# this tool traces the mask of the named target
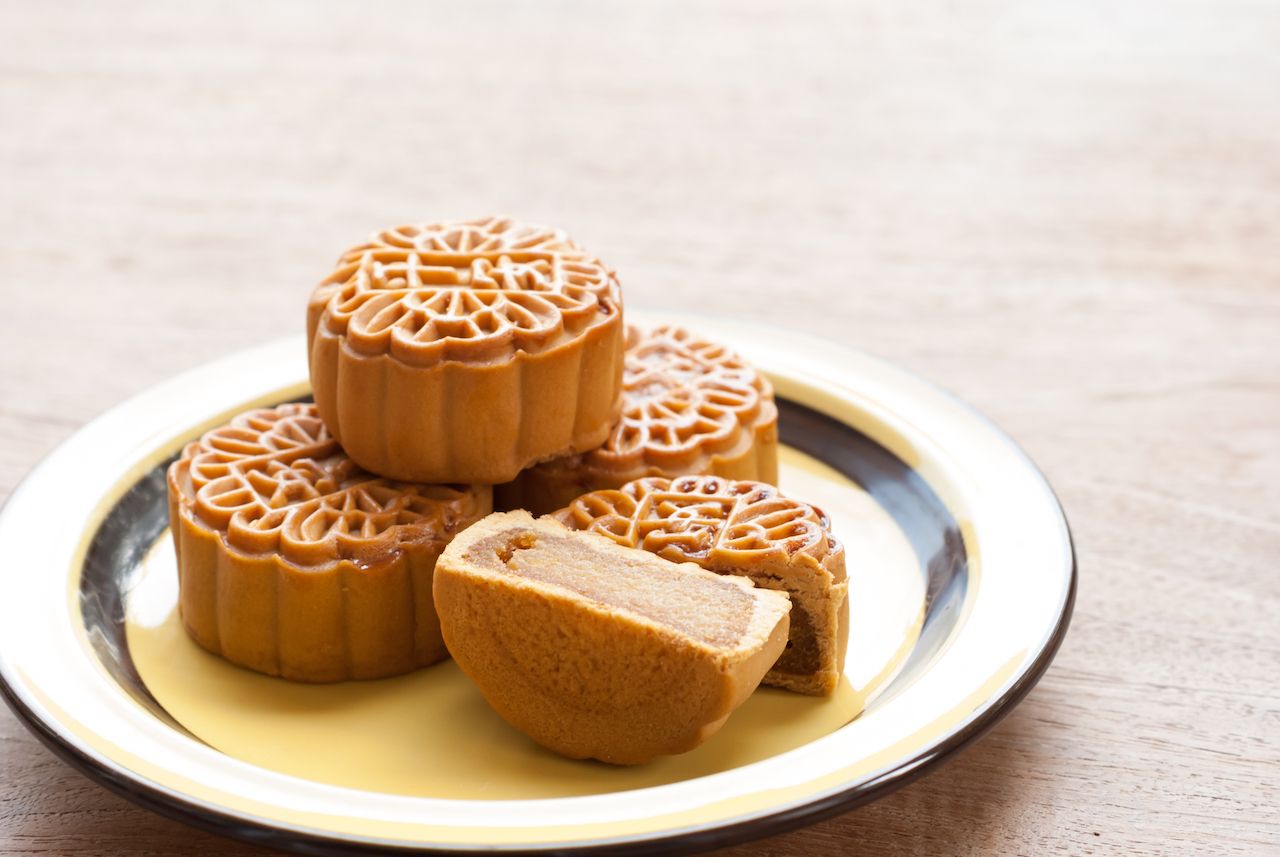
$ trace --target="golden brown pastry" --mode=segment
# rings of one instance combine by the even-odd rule
[[[336,270],[315,289],[307,310],[308,348],[315,401],[326,424],[354,461],[369,471],[405,481],[436,483],[500,483],[514,478],[521,468],[547,458],[593,448],[604,442],[619,413],[624,336],[620,287],[614,274],[560,231],[501,218],[404,226],[383,231],[342,255]]]
[[[828,517],[816,507],[785,497],[772,485],[707,476],[686,476],[675,479],[649,478],[630,483],[621,489],[594,492],[578,498],[554,516],[570,528],[603,534],[624,546],[641,548],[676,562],[690,561],[717,573],[746,576],[758,586],[788,592],[792,603],[790,638],[785,651],[762,682],[815,696],[833,694],[842,673],[848,634],[847,586],[844,547],[832,536]]]
[[[245,413],[187,446],[168,472],[170,520],[178,560],[181,616],[189,633],[200,646],[241,666],[292,680],[318,682],[378,678],[403,673],[447,657],[430,593],[436,558],[457,531],[489,512],[490,488],[399,484],[362,471],[341,451],[312,405],[289,404]]]
[[[497,508],[524,508],[541,515],[563,507],[579,495],[592,490],[617,487],[642,477],[704,474],[777,483],[777,411],[770,383],[733,351],[678,327],[663,326],[646,332],[632,326],[627,333],[622,417],[602,446],[583,453],[552,459],[524,471],[511,483],[494,488]]]
[[[690,563],[676,564],[590,533],[570,531],[550,518],[536,519],[521,511],[491,515],[456,538],[438,561],[434,591],[445,639],[454,658],[501,717],[543,746],[571,758],[593,758],[616,764],[633,764],[692,749],[713,734],[753,690],[786,645],[789,607],[786,595],[754,587],[745,579],[711,574]]]

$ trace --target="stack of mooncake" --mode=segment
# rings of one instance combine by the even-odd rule
[[[294,681],[322,682],[389,677],[453,657],[500,716],[536,741],[566,756],[629,764],[691,749],[710,736],[761,682],[816,696],[832,694],[841,673],[848,631],[844,553],[822,511],[777,491],[777,413],[770,384],[734,352],[683,329],[626,327],[619,281],[612,270],[557,229],[491,218],[390,228],[341,255],[336,269],[315,288],[307,309],[307,343],[314,401],[249,411],[188,445],[169,470],[170,518],[178,558],[181,618],[196,643],[238,665]]]

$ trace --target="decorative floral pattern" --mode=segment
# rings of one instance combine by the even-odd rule
[[[616,316],[621,310],[620,288],[612,271],[587,254],[559,229],[518,223],[506,217],[471,221],[404,226],[382,231],[371,240],[344,253],[335,271],[318,286],[311,300],[312,329],[320,323],[360,354],[391,354],[417,366],[444,360],[482,361],[515,350],[539,352],[577,334],[602,317]]]
[[[803,551],[818,560],[843,549],[831,533],[829,518],[818,508],[782,496],[775,487],[760,482],[728,480],[713,476],[685,476],[673,480],[655,477],[633,481],[619,489],[596,491],[578,498],[558,516],[572,528],[599,532],[624,545],[644,549],[675,561],[688,561],[716,565],[746,565],[771,556],[786,560]]]
[[[757,421],[760,416],[773,416],[772,391],[769,383],[735,353],[718,344],[702,340],[683,328],[662,326],[645,333],[629,328],[624,374],[624,402],[622,419],[606,443],[594,456],[621,456],[652,451],[660,455],[675,455],[706,446],[721,448],[736,441],[743,428]]]
[[[194,513],[206,526],[225,532],[228,543],[251,554],[277,551],[296,563],[312,565],[345,558],[368,562],[394,551],[399,542],[446,538],[475,508],[475,496],[467,489],[399,483],[364,472],[340,450],[312,405],[297,404],[246,413],[187,447],[179,464],[189,473]]]

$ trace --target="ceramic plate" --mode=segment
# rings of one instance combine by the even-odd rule
[[[825,507],[847,547],[852,618],[849,663],[837,694],[821,700],[763,688],[708,743],[688,754],[629,769],[564,760],[536,747],[497,718],[450,661],[397,679],[326,686],[297,685],[239,670],[200,650],[184,635],[176,611],[176,572],[166,526],[164,469],[185,443],[243,410],[307,397],[305,348],[290,339],[232,356],[164,383],[96,419],[50,455],[14,492],[0,517],[0,689],[19,716],[53,749],[97,781],[158,812],[231,836],[307,852],[694,850],[771,834],[851,808],[912,780],[985,731],[1016,704],[1043,673],[1065,633],[1076,585],[1073,552],[1063,514],[1044,479],[1014,443],[979,415],[937,388],[869,356],[806,336],[730,322],[629,314],[642,325],[673,319],[732,346],[771,377],[779,398],[783,490]]]

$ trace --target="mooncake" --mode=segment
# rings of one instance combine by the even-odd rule
[[[620,286],[614,273],[557,229],[519,223],[506,217],[471,221],[430,223],[387,229],[342,255],[335,270],[314,289],[307,312],[308,352],[315,401],[327,426],[356,464],[372,472],[398,480],[433,483],[499,483],[513,479],[522,468],[548,458],[594,448],[605,441],[619,414],[624,337]]]
[[[641,477],[704,474],[777,483],[778,415],[770,383],[732,350],[679,327],[662,326],[645,332],[633,326],[627,332],[622,415],[603,445],[583,453],[553,459],[526,470],[511,483],[495,488],[495,502],[499,509],[524,508],[539,514],[555,511],[587,491],[617,487]]]
[[[430,592],[438,554],[458,531],[491,511],[490,488],[401,484],[364,472],[345,455],[311,404],[290,404],[245,413],[188,445],[168,472],[170,522],[178,561],[180,613],[188,633],[200,646],[234,663],[267,674],[305,682],[382,678],[431,664],[447,656]]]
[[[593,758],[616,764],[635,764],[692,749],[712,735],[756,687],[787,641],[789,602],[784,594],[754,587],[747,579],[710,574],[692,563],[675,563],[591,533],[571,531],[550,518],[535,519],[521,511],[493,514],[456,537],[439,560],[433,588],[445,639],[455,660],[501,717],[544,747],[571,758]]]
[[[848,634],[847,585],[844,546],[832,535],[829,518],[818,508],[783,496],[776,487],[758,482],[729,480],[710,476],[687,476],[674,479],[649,478],[631,482],[617,490],[603,490],[581,496],[554,516],[569,528],[602,534],[624,546],[641,548],[676,562],[691,561],[713,572],[747,577],[758,586],[788,592],[792,605],[789,639],[785,650],[762,683],[812,695],[833,694],[842,673]]]

